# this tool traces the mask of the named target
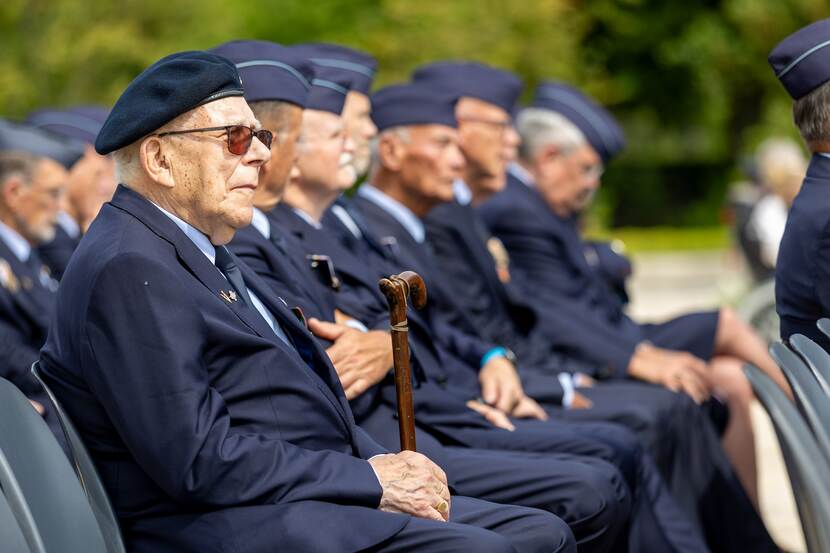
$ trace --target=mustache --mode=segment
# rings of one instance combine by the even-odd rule
[[[354,160],[354,155],[350,153],[342,153],[339,158],[339,166],[344,167],[352,164]]]

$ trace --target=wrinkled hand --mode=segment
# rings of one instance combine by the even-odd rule
[[[685,392],[698,404],[709,398],[710,391],[707,365],[704,361],[689,353],[658,348],[647,344],[643,344],[637,348],[629,366],[629,373],[632,377],[661,385],[675,392]]]
[[[378,456],[368,461],[377,473],[383,492],[379,507],[382,511],[404,513],[423,518],[439,521],[449,521],[451,501],[446,475],[442,469],[422,454],[409,451],[404,451],[397,454]]]
[[[45,416],[45,410],[44,406],[40,403],[34,400],[29,399],[29,401],[32,406],[41,416]]]
[[[575,391],[570,406],[567,408],[572,409],[588,409],[593,407],[593,402],[585,396],[579,392]]]
[[[316,336],[335,342],[326,351],[339,377],[347,399],[350,400],[362,394],[369,388],[383,379],[393,365],[391,338],[389,333],[384,331],[374,331],[364,332],[339,324],[324,322],[313,318],[308,321],[309,328]]]
[[[479,381],[481,386],[482,398],[487,404],[506,414],[512,413],[519,401],[525,397],[519,376],[513,364],[503,357],[493,357],[479,370]]]
[[[512,411],[511,416],[517,418],[532,418],[540,420],[546,420],[549,418],[547,412],[533,399],[528,396],[523,395]]]
[[[498,428],[504,429],[510,431],[514,431],[515,427],[511,422],[506,414],[493,407],[479,401],[475,401],[471,400],[466,403],[467,407],[475,411],[484,417],[489,422]]]

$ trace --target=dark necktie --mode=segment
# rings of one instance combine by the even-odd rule
[[[216,255],[215,259],[216,267],[222,272],[236,292],[243,303],[250,308],[254,308],[241,272],[234,257],[225,246],[220,246],[216,248]]]

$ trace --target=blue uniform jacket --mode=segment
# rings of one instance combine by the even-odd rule
[[[45,244],[40,245],[37,249],[43,261],[49,268],[53,277],[59,281],[62,276],[72,255],[80,242],[80,238],[70,236],[59,223],[55,228],[55,235],[52,241]]]
[[[780,330],[782,339],[786,340],[794,333],[803,333],[830,351],[830,340],[816,328],[816,321],[820,318],[830,316],[830,158],[816,154],[812,157],[804,182],[791,208],[780,247],[776,268],[776,308],[781,320]]]
[[[358,551],[396,535],[409,518],[376,511],[383,490],[366,458],[384,451],[355,424],[336,375],[324,351],[252,270],[240,263],[245,283],[264,303],[293,342],[295,349],[280,340],[256,310],[222,299],[221,292],[230,289],[226,279],[166,215],[134,191],[120,185],[111,203],[106,204],[86,235],[64,275],[47,343],[40,354],[44,374],[84,437],[124,526],[134,530],[185,515],[219,524],[171,524],[169,532],[190,543],[221,544],[232,552],[244,538],[254,550]],[[234,534],[254,517],[268,519],[268,526],[251,535]]]

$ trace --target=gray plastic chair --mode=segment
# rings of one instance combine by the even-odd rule
[[[31,553],[31,549],[28,547],[26,539],[4,495],[0,490],[0,545],[4,553]]]
[[[783,372],[793,391],[799,410],[811,429],[818,445],[823,452],[826,460],[830,463],[830,402],[823,392],[807,366],[799,357],[780,342],[773,344],[770,348],[770,353]]]
[[[823,332],[826,336],[830,337],[830,318],[822,318],[817,321],[817,326],[821,332]]]
[[[39,369],[39,365],[36,361],[31,368],[32,374],[42,386],[57,417],[64,434],[72,464],[81,486],[87,497],[107,546],[107,550],[111,553],[126,553],[126,551],[116,516],[110,502],[105,488],[100,478],[93,462],[77,430],[51,390],[42,379]]]
[[[784,457],[801,521],[802,528],[809,553],[830,553],[830,489],[826,486],[830,479],[830,469],[806,424],[786,396],[775,383],[759,369],[751,365],[745,365],[744,370],[759,400],[763,404],[773,423]]]
[[[91,507],[64,453],[41,416],[36,412],[23,394],[7,380],[0,378],[0,448],[34,522],[45,553],[107,553],[106,545]],[[15,504],[9,503],[19,522],[26,512],[15,512]],[[4,482],[4,492],[9,490]],[[32,547],[35,553],[41,552]]]
[[[819,345],[806,336],[799,334],[794,334],[789,339],[789,343],[792,349],[800,355],[821,387],[828,399],[830,399],[830,355]]]

